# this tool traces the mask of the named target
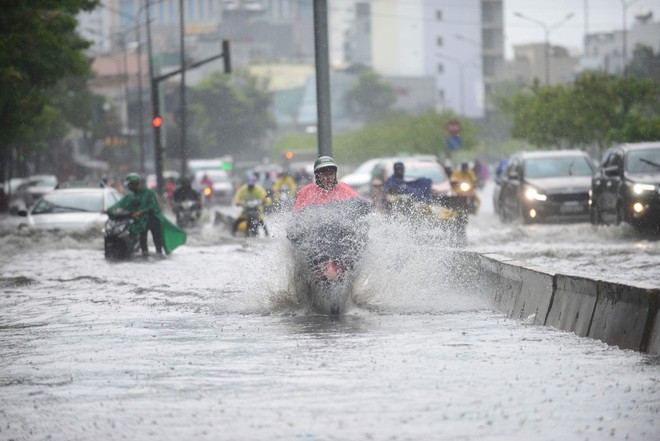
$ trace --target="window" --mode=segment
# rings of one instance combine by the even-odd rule
[[[441,37],[437,37],[437,46],[441,47],[442,45],[443,47],[443,38]]]
[[[444,65],[440,63],[441,64],[438,64],[437,68],[437,72],[441,74],[444,73]]]
[[[442,21],[443,17],[442,11],[441,10],[437,10],[436,13],[436,20],[438,21]]]
[[[438,97],[441,102],[444,102],[445,98],[445,93],[443,89],[438,89]]]

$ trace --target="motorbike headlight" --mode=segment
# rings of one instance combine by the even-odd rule
[[[538,192],[538,190],[532,187],[530,187],[526,190],[525,195],[525,197],[529,200],[546,201],[548,197],[544,194]]]
[[[461,191],[466,192],[467,192],[471,190],[472,186],[470,183],[466,182],[461,182],[459,187]]]
[[[641,194],[646,191],[654,191],[655,189],[655,185],[649,184],[644,184],[638,183],[633,186],[633,192],[638,195]]]

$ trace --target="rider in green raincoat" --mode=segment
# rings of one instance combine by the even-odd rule
[[[131,235],[135,236],[139,235],[140,245],[143,255],[148,255],[147,234],[151,230],[157,253],[162,255],[163,249],[168,255],[177,247],[186,242],[186,233],[174,225],[162,214],[156,194],[143,185],[141,177],[135,173],[131,173],[126,176],[126,185],[130,192],[119,201],[108,209],[108,214],[111,218],[115,214],[130,213],[134,220],[129,229]]]

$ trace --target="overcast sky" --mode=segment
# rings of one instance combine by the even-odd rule
[[[621,0],[504,0],[505,40],[505,48],[507,59],[512,57],[512,45],[533,42],[543,42],[545,38],[545,33],[542,26],[515,16],[514,11],[551,26],[559,22],[570,13],[574,13],[573,17],[567,22],[550,33],[550,43],[565,46],[570,50],[582,52],[583,38],[585,31],[585,5],[587,5],[588,18],[587,22],[589,33],[619,30],[623,29],[623,9]],[[628,4],[627,13],[628,30],[632,26],[635,14],[644,11],[654,11],[654,21],[660,21],[660,0],[624,0]]]

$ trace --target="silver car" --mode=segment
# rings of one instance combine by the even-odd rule
[[[113,188],[69,188],[53,190],[45,195],[28,211],[22,211],[18,213],[27,217],[27,226],[32,228],[83,232],[92,229],[97,229],[100,233],[107,219],[107,209],[121,199],[122,195]]]

